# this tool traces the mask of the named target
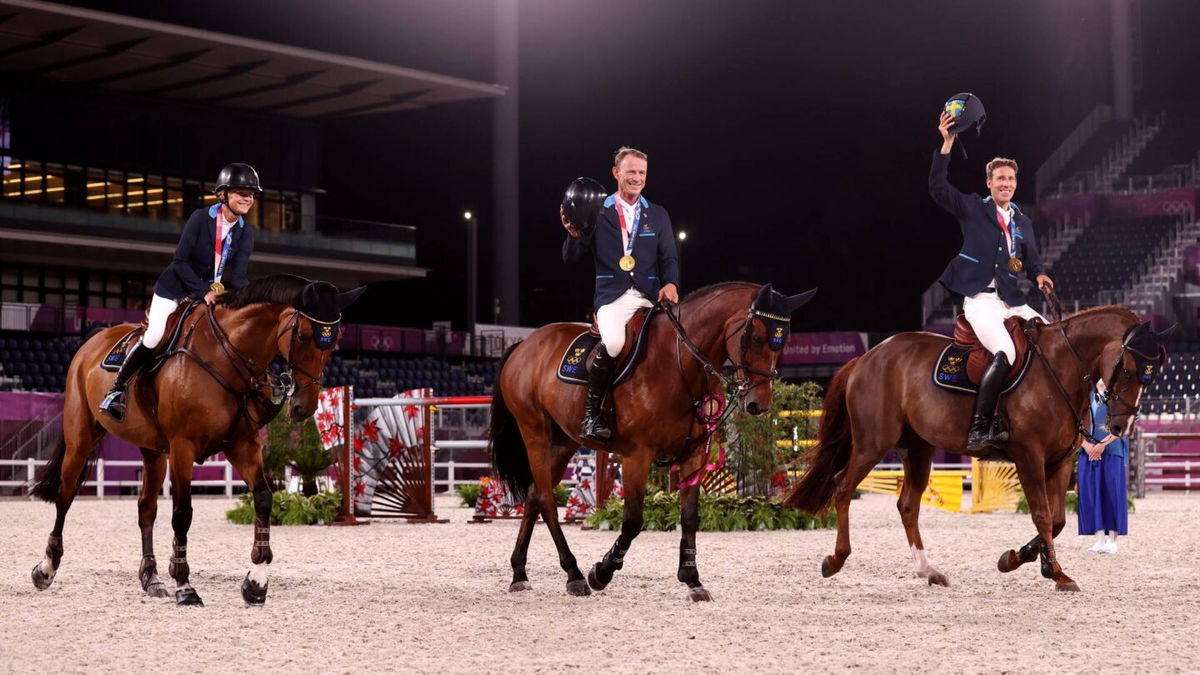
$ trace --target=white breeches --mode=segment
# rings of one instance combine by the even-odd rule
[[[145,346],[152,349],[158,346],[164,335],[167,321],[169,317],[178,307],[179,301],[167,299],[155,294],[152,299],[148,314],[147,328],[140,342]]]
[[[995,293],[980,293],[964,299],[963,312],[983,347],[994,354],[1005,353],[1011,366],[1015,361],[1015,348],[1011,338],[1004,328],[1004,321],[1009,317],[1018,316],[1028,320],[1034,318],[1042,318],[1040,314],[1027,305],[1010,307]]]
[[[617,357],[624,346],[626,337],[626,325],[639,308],[650,308],[652,304],[640,291],[632,287],[621,296],[612,302],[599,308],[596,313],[596,321],[603,345],[610,357]]]

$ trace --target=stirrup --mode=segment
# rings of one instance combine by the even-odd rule
[[[123,400],[124,392],[118,389],[110,391],[99,405],[99,409],[117,421],[122,421],[125,413],[125,404]]]

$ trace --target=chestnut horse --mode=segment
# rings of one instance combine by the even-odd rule
[[[291,394],[290,416],[298,422],[314,414],[324,366],[340,335],[340,311],[362,293],[363,288],[339,294],[334,285],[281,274],[259,280],[222,296],[214,307],[201,306],[186,319],[178,342],[154,375],[138,375],[130,385],[128,413],[122,423],[96,411],[116,375],[99,367],[115,343],[136,327],[130,323],[111,327],[89,338],[73,357],[67,376],[63,415],[64,443],[40,472],[31,493],[57,506],[57,515],[43,559],[32,571],[33,582],[40,591],[51,586],[63,554],[62,536],[65,517],[86,474],[85,469],[99,439],[107,432],[141,447],[144,466],[142,489],[138,501],[138,521],[142,536],[142,556],[138,576],[143,590],[152,597],[168,597],[167,589],[158,577],[152,539],[159,494],[169,467],[172,479],[174,547],[168,571],[177,583],[176,602],[181,605],[203,605],[189,579],[187,556],[188,532],[192,519],[190,487],[194,463],[222,450],[253,492],[256,518],[251,559],[254,567],[242,582],[242,595],[248,604],[262,604],[267,596],[268,566],[273,557],[269,542],[272,491],[263,473],[259,431],[284,405],[271,402],[271,392]],[[277,377],[267,368],[277,354],[287,361],[287,372]]]
[[[583,441],[578,435],[584,406],[585,388],[558,382],[556,372],[560,357],[586,325],[556,322],[538,330],[504,354],[492,407],[490,446],[493,464],[516,498],[525,500],[525,509],[511,561],[513,576],[510,592],[531,589],[526,572],[526,554],[537,518],[541,515],[555,543],[570,595],[586,595],[607,586],[643,524],[643,506],[649,469],[655,460],[678,460],[683,478],[697,473],[707,461],[704,427],[699,422],[700,403],[724,383],[748,413],[759,414],[770,409],[776,361],[787,339],[790,312],[807,302],[816,290],[788,298],[766,286],[731,281],[694,291],[674,311],[670,306],[652,318],[647,331],[644,358],[630,376],[610,392],[616,414],[613,440],[605,446]],[[616,542],[584,580],[560,528],[553,491],[575,450],[586,444],[620,456],[625,496],[623,524]],[[694,484],[680,489],[682,537],[677,580],[687,584],[692,601],[712,599],[700,582],[695,560],[695,536],[698,526],[698,486]],[[721,367],[727,359],[733,362],[734,377],[725,375]]]
[[[947,577],[930,565],[918,527],[920,497],[928,483],[934,447],[963,454],[974,398],[936,388],[930,370],[949,338],[925,332],[897,334],[844,366],[834,377],[825,398],[818,442],[809,455],[810,468],[785,499],[788,504],[814,513],[826,509],[832,500],[837,510],[838,532],[834,553],[823,560],[821,571],[826,578],[840,571],[850,553],[849,506],[855,489],[890,448],[898,448],[906,477],[897,505],[906,532],[916,575],[927,579],[930,584],[949,585]],[[1107,428],[1116,436],[1128,432],[1138,411],[1141,392],[1152,380],[1166,355],[1159,337],[1129,309],[1108,305],[1082,311],[1056,323],[1026,325],[1034,362],[1018,387],[1000,401],[1012,437],[1005,451],[1016,467],[1038,535],[1018,551],[1008,550],[999,558],[998,569],[1005,573],[1041,556],[1043,576],[1054,580],[1057,590],[1078,591],[1078,586],[1062,571],[1052,542],[1065,526],[1065,497],[1084,426],[1091,392],[1098,378],[1105,378],[1110,404]]]

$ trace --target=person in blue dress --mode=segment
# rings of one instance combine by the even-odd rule
[[[1100,442],[1092,443],[1085,439],[1078,452],[1077,477],[1079,535],[1095,534],[1095,542],[1087,551],[1095,553],[1117,553],[1117,536],[1127,535],[1128,517],[1127,484],[1128,437],[1114,437],[1106,430],[1107,406],[1104,401],[1104,384],[1102,380],[1093,393],[1091,402],[1092,424],[1091,435]]]

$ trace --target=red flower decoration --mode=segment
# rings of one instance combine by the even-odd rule
[[[374,420],[368,420],[362,425],[361,432],[369,441],[374,442],[378,441],[379,432],[379,428]]]

